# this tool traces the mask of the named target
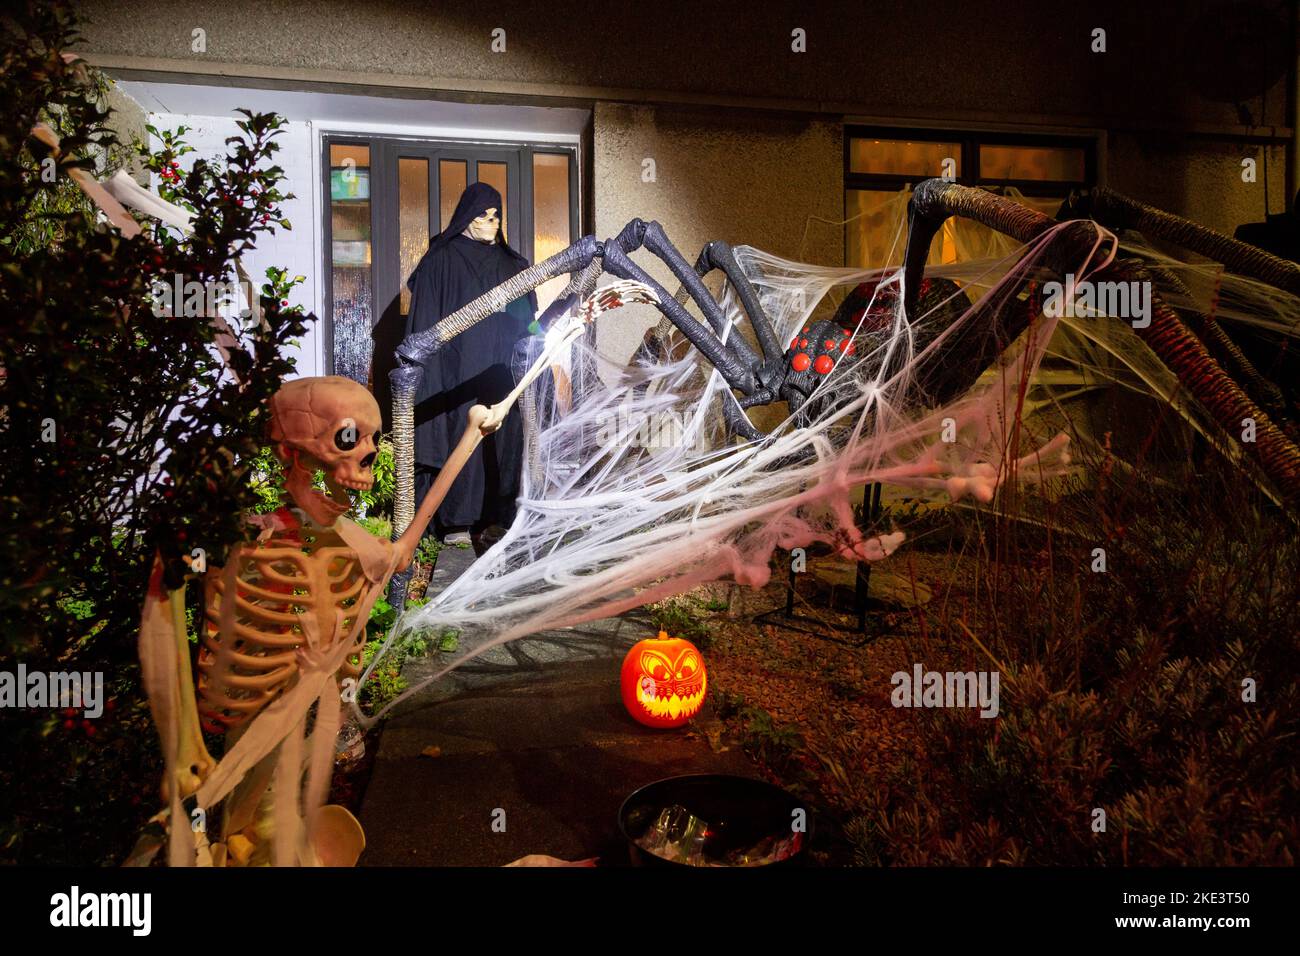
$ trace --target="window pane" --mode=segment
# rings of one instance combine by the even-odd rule
[[[911,193],[907,190],[862,190],[848,189],[846,193],[846,229],[845,264],[850,267],[880,268],[902,265],[906,241],[906,209]],[[955,262],[956,252],[953,237],[954,219],[949,219],[933,240],[928,260],[930,264]]]
[[[509,200],[507,182],[507,167],[505,163],[480,161],[477,164],[477,179],[494,187],[501,194],[503,207],[499,212],[503,236],[508,240],[509,235],[507,217],[507,210]]]
[[[850,138],[849,171],[855,173],[923,177],[927,178],[944,176],[948,171],[944,165],[945,160],[952,159],[951,175],[961,177],[961,145],[957,142],[916,141],[884,139]]]
[[[980,179],[1066,181],[1083,182],[1085,178],[1085,152],[1083,148],[991,145],[980,145]]]
[[[372,341],[370,192],[369,187],[370,159],[368,146],[330,145],[331,227],[331,278],[335,373],[365,384],[368,378]]]
[[[399,253],[400,305],[401,315],[409,314],[410,294],[406,281],[427,249],[429,240],[429,160],[422,158],[399,158]]]
[[[439,161],[439,182],[440,208],[439,231],[445,229],[450,221],[461,195],[467,187],[467,165],[465,161],[449,160],[444,159]]]
[[[542,261],[569,246],[573,240],[570,228],[570,158],[568,154],[534,153],[533,160],[534,263]],[[537,288],[539,310],[547,308],[567,283],[567,276],[557,276]]]

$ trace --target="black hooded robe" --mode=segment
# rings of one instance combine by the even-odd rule
[[[503,399],[515,385],[510,363],[516,343],[529,336],[536,309],[535,293],[527,294],[452,339],[424,363],[425,373],[416,397],[415,418],[416,501],[417,507],[466,429],[468,410],[475,404],[491,405]],[[485,183],[474,183],[465,190],[446,229],[435,238],[407,282],[412,294],[405,334],[426,330],[459,308],[528,267],[528,261],[508,246],[499,229],[494,243],[486,243],[461,235],[471,222],[492,206],[504,213],[499,192]],[[522,419],[516,406],[496,432],[483,439],[456,480],[435,515],[435,534],[466,528],[480,530],[494,524],[508,526],[513,520],[523,457]]]

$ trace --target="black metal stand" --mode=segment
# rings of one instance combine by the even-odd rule
[[[866,626],[870,570],[870,564],[862,560],[856,563],[854,595],[854,608],[857,618],[855,627],[848,626],[795,613],[794,608],[796,574],[791,560],[786,590],[786,601],[783,609],[776,609],[754,617],[755,624],[771,624],[810,635],[825,641],[853,647],[862,647],[876,636],[868,634]],[[866,523],[872,524],[879,517],[881,489],[880,484],[872,484],[865,489],[864,508]],[[827,631],[843,634],[857,633],[862,638],[856,641],[846,640],[832,636]]]

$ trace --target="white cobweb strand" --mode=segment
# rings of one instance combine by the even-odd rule
[[[881,560],[904,543],[901,529],[864,537],[853,517],[853,490],[875,482],[990,501],[1001,483],[1016,475],[1035,482],[1062,473],[1068,464],[1065,435],[1057,435],[1026,455],[1010,455],[1025,439],[1017,416],[1026,378],[1034,373],[1056,325],[1041,317],[1017,339],[991,376],[942,409],[911,408],[913,369],[976,316],[970,307],[929,347],[917,351],[914,330],[898,305],[891,330],[874,352],[837,365],[818,387],[845,389],[852,399],[822,411],[802,428],[788,417],[764,443],[737,444],[723,432],[721,401],[735,401],[722,376],[692,347],[679,360],[637,361],[611,386],[599,380],[590,339],[573,341],[564,366],[571,371],[571,403],[558,398],[546,375],[531,386],[539,413],[535,429],[526,429],[524,462],[539,462],[536,471],[525,470],[516,519],[503,538],[434,599],[403,614],[370,669],[400,636],[416,631],[458,630],[462,654],[364,722],[371,723],[412,693],[490,648],[520,637],[613,616],[723,577],[756,588],[769,582],[772,552],[823,543],[846,559]],[[879,290],[902,281],[898,271],[833,269],[789,262],[745,246],[735,252],[783,343],[802,327],[830,290],[879,280]],[[1009,296],[1055,234],[1053,230],[1009,262],[989,264],[989,273],[1001,276],[985,294]],[[721,298],[733,327],[744,318],[729,287]],[[955,430],[956,441],[943,442],[940,435]],[[600,321],[618,321],[616,310]]]

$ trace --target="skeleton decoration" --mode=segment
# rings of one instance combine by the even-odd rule
[[[207,569],[197,691],[188,681],[188,654],[183,629],[168,628],[159,617],[157,595],[146,604],[140,640],[148,687],[165,746],[174,740],[177,752],[169,757],[171,863],[224,865],[353,863],[365,843],[358,824],[344,808],[324,806],[346,687],[354,687],[369,612],[400,558],[393,543],[378,540],[343,515],[351,506],[347,491],[371,487],[380,413],[369,391],[345,378],[330,377],[290,381],[271,400],[270,438],[287,471],[286,487],[293,504],[259,520],[260,534],[231,553],[224,566]],[[199,721],[208,732],[227,733],[228,752],[219,763],[208,755],[198,731]],[[329,497],[311,487],[316,470],[325,470]],[[220,806],[220,826],[210,830],[208,818]],[[162,667],[150,666],[171,657],[175,676]],[[185,827],[185,818],[201,820],[202,827]],[[316,708],[308,735],[308,712]]]
[[[191,682],[184,628],[177,623],[177,593],[165,599],[157,574],[145,607],[140,635],[146,685],[168,757],[164,792],[172,807],[155,818],[170,830],[169,860],[175,865],[352,865],[365,845],[359,823],[342,807],[325,805],[343,707],[355,696],[368,614],[395,570],[405,570],[433,513],[480,441],[498,428],[519,396],[548,364],[555,350],[575,338],[594,317],[627,301],[653,301],[640,286],[627,284],[598,292],[564,325],[548,350],[502,403],[473,407],[465,433],[413,520],[395,541],[377,539],[345,516],[352,506],[349,492],[371,488],[381,420],[379,406],[366,388],[344,377],[304,378],[287,383],[271,399],[269,436],[287,472],[286,489],[294,505],[254,520],[260,532],[205,575],[205,610],[195,685]],[[228,751],[219,763],[207,754],[199,729],[227,735]],[[316,471],[324,472],[328,496],[312,487]],[[220,826],[209,832],[208,815],[220,805]]]

